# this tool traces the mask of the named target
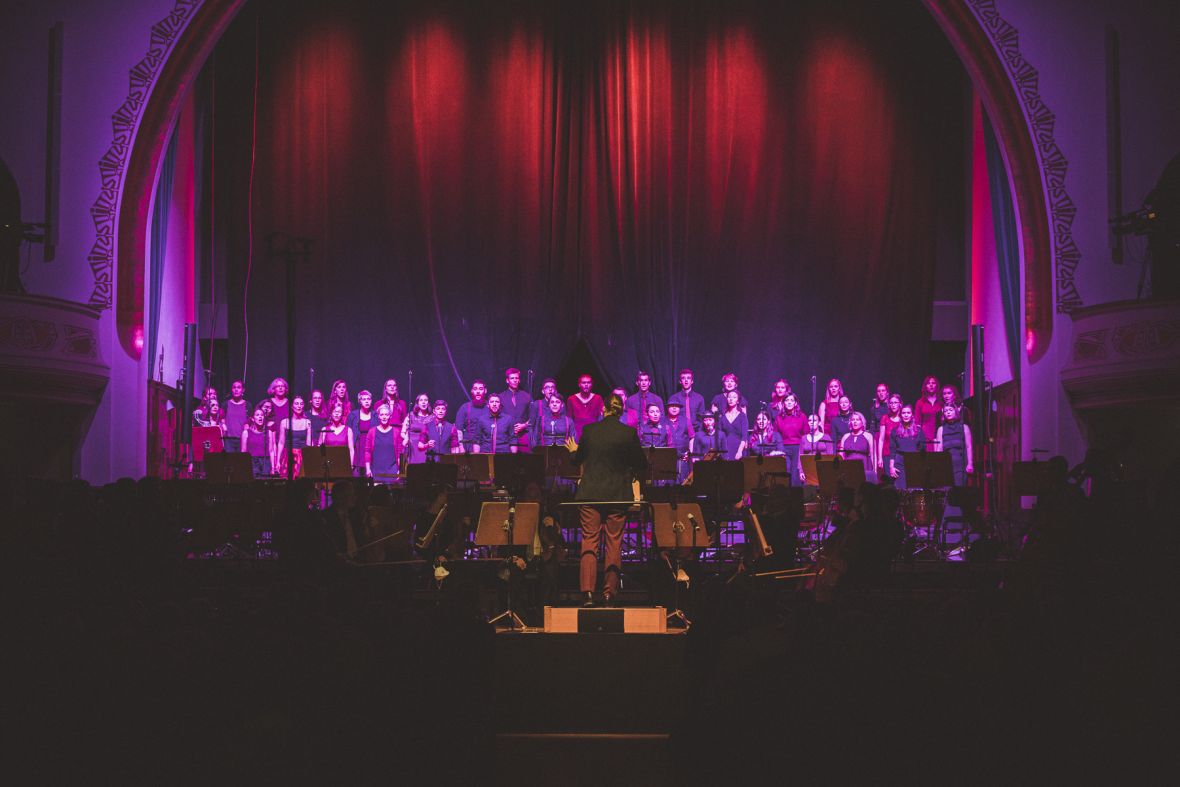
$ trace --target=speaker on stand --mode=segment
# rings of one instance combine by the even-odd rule
[[[183,471],[192,462],[191,451],[194,404],[194,365],[197,359],[196,350],[197,327],[195,323],[186,323],[184,335],[184,353],[182,366],[177,384],[180,399],[178,411],[179,424],[174,433],[178,442],[174,454],[176,461],[173,467],[173,477],[180,477]]]

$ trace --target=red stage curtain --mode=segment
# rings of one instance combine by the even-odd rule
[[[395,5],[342,0],[332,3],[258,2],[246,10],[218,49],[218,200],[231,282],[244,283],[255,57],[259,65],[253,187],[255,246],[249,286],[249,376],[255,392],[285,365],[281,264],[265,257],[265,234],[275,230],[316,238],[316,257],[299,275],[299,367],[316,366],[319,379],[347,377],[357,389],[415,369],[415,387],[455,400],[478,375],[498,389],[509,364],[552,375],[578,336],[586,336],[610,377],[629,384],[638,368],[652,372],[660,389],[671,389],[679,366],[693,366],[706,394],[717,390],[722,372],[738,371],[746,395],[757,401],[780,374],[805,391],[809,374],[842,377],[859,405],[880,377],[904,392],[916,391],[928,360],[933,272],[939,248],[962,249],[964,77],[950,49],[918,3],[745,4],[606,2]],[[240,360],[244,334],[238,324],[231,355]],[[233,311],[242,315],[241,287]]]

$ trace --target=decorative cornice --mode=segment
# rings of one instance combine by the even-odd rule
[[[129,93],[112,117],[113,139],[108,149],[98,162],[101,183],[99,193],[90,210],[95,229],[95,240],[87,259],[95,281],[89,303],[96,308],[107,309],[112,305],[114,275],[116,218],[119,202],[119,196],[128,158],[145,101],[158,72],[182,32],[203,0],[175,0],[174,8],[164,19],[152,26],[148,50],[144,57],[129,70]]]
[[[1057,312],[1068,313],[1084,305],[1075,283],[1076,270],[1082,255],[1072,235],[1072,225],[1076,215],[1076,207],[1066,190],[1065,184],[1068,162],[1054,137],[1055,117],[1039,93],[1039,74],[1020,51],[1018,30],[1000,15],[995,6],[995,0],[967,0],[968,5],[979,20],[1004,63],[1023,106],[1040,162],[1043,184],[1052,215]]]

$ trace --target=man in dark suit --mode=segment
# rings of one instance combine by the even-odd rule
[[[635,430],[620,422],[619,416],[623,409],[623,400],[613,393],[607,400],[604,420],[584,425],[580,441],[568,440],[566,446],[573,453],[572,462],[582,466],[582,476],[574,500],[588,502],[580,508],[582,539],[580,570],[580,588],[585,597],[585,605],[592,605],[597,572],[597,551],[602,532],[605,528],[604,601],[609,605],[618,594],[622,536],[627,505],[619,502],[633,499],[633,482],[646,470],[646,458]],[[589,503],[609,501],[617,505],[593,505]]]

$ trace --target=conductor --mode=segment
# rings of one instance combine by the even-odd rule
[[[580,561],[580,589],[584,596],[583,606],[593,606],[597,571],[597,555],[601,534],[605,530],[604,558],[605,562],[603,600],[606,605],[612,604],[618,593],[622,538],[626,511],[633,496],[633,483],[646,469],[646,458],[635,430],[618,419],[623,410],[623,399],[616,394],[607,398],[603,421],[585,424],[579,443],[570,437],[564,445],[571,451],[573,463],[582,466],[582,475],[574,500],[586,502],[579,508],[582,543]]]

